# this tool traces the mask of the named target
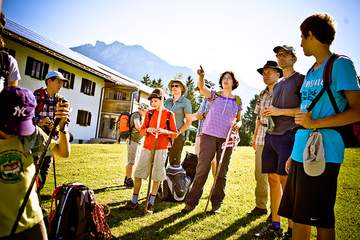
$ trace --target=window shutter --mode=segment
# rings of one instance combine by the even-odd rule
[[[71,74],[70,81],[70,87],[69,88],[73,89],[74,88],[74,84],[75,74]]]
[[[87,112],[87,121],[86,125],[89,126],[91,125],[91,112]]]
[[[85,80],[86,79],[82,78],[81,89],[80,91],[84,93],[86,92],[84,92],[85,84]]]
[[[96,87],[96,83],[94,82],[92,82],[91,95],[94,96]]]
[[[46,75],[48,72],[49,68],[49,64],[45,63],[44,64],[44,65],[41,79],[45,79]]]
[[[32,68],[33,58],[32,58],[28,56],[27,58],[25,71],[25,75],[27,75],[31,76],[31,72]]]

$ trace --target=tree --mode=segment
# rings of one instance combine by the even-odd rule
[[[199,102],[196,100],[195,93],[195,86],[194,81],[191,76],[188,76],[186,83],[187,89],[188,87],[187,93],[187,97],[191,102],[193,112],[195,112],[197,111],[199,106]]]
[[[145,74],[147,75],[144,75],[142,81],[141,79],[141,83],[145,84],[146,86],[150,86],[151,84],[151,79],[149,74]]]
[[[242,126],[240,129],[239,133],[241,140],[240,145],[245,146],[249,146],[250,144],[251,138],[254,132],[257,115],[255,113],[255,107],[258,100],[258,95],[255,95],[253,99],[252,98],[248,107],[247,105],[247,109],[245,113],[242,117]]]
[[[159,79],[155,80],[157,79],[153,79],[151,82],[150,87],[157,88],[163,88],[163,85],[162,80],[160,77]]]

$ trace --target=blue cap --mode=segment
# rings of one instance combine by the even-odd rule
[[[62,73],[61,73],[57,71],[50,71],[46,74],[45,78],[45,82],[47,79],[54,78],[60,79],[64,81],[68,81],[69,80],[65,78]]]

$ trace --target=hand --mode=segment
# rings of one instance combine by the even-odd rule
[[[313,125],[312,112],[299,112],[295,114],[295,123],[304,127],[305,128],[312,128],[311,126]]]
[[[165,129],[161,128],[158,128],[157,130],[158,134],[162,134],[167,135],[169,134],[169,131]]]
[[[242,123],[240,122],[242,121],[238,121],[237,123],[236,119],[237,118],[235,118],[232,123],[232,128],[237,131],[238,129],[239,131],[239,127],[240,128]]]
[[[56,106],[55,117],[55,119],[61,118],[60,119],[59,125],[60,129],[64,129],[65,125],[67,125],[69,122],[70,109],[70,105],[69,102],[64,102],[62,103],[58,102]]]
[[[199,120],[203,120],[205,117],[205,113],[197,112],[196,115],[196,119]]]
[[[287,161],[286,160],[285,169],[286,173],[289,174],[289,172],[292,162],[291,157],[289,157]]]
[[[277,108],[271,105],[271,106],[265,108],[265,109],[262,114],[264,117],[273,116],[278,116],[282,115],[281,113],[281,109],[279,108]]]
[[[256,151],[256,145],[257,147],[256,143],[256,139],[254,135],[252,138],[252,142],[251,140],[252,144],[252,146],[255,151]]]
[[[50,117],[46,117],[46,118],[41,119],[38,124],[40,127],[46,126],[47,127],[50,129],[52,128],[53,124],[53,122],[48,118]]]
[[[198,74],[200,78],[203,78],[205,74],[205,73],[201,65],[200,64],[200,68],[197,70],[197,74]]]
[[[147,132],[155,136],[157,132],[156,128],[147,128],[146,131]]]

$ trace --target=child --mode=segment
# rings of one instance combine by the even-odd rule
[[[148,201],[147,212],[149,214],[153,213],[155,200],[160,183],[165,180],[166,175],[165,168],[165,163],[168,149],[170,145],[170,139],[173,139],[177,137],[176,125],[173,113],[163,107],[164,100],[163,99],[163,93],[161,89],[155,89],[149,97],[151,105],[154,109],[148,111],[139,133],[145,136],[144,146],[134,172],[135,182],[133,193],[131,200],[127,203],[126,208],[133,209],[138,207],[138,196],[141,186],[141,181],[149,176],[153,162],[153,165],[151,174],[153,183]],[[160,109],[162,109],[160,121],[160,125],[157,127],[158,117],[160,113]],[[158,138],[156,142],[156,134],[158,134]],[[152,151],[156,151],[154,155],[152,153]],[[152,159],[153,155],[154,159]]]
[[[16,87],[5,87],[0,94],[0,193],[1,197],[0,202],[0,239],[8,239],[13,225],[17,216],[19,208],[23,201],[26,192],[35,173],[35,168],[33,156],[40,155],[45,151],[45,147],[48,137],[39,127],[35,126],[33,121],[36,104],[35,98],[32,92],[27,89]],[[15,239],[47,239],[47,236],[42,213],[37,195],[34,187],[33,187],[25,209],[20,220],[16,230]],[[69,136],[67,130],[67,120],[69,116],[69,105],[67,103],[57,106],[56,117],[61,119],[59,125],[60,130],[58,143],[52,142],[49,149],[54,153],[62,157],[69,157],[70,151]],[[51,154],[48,149],[47,155]]]

